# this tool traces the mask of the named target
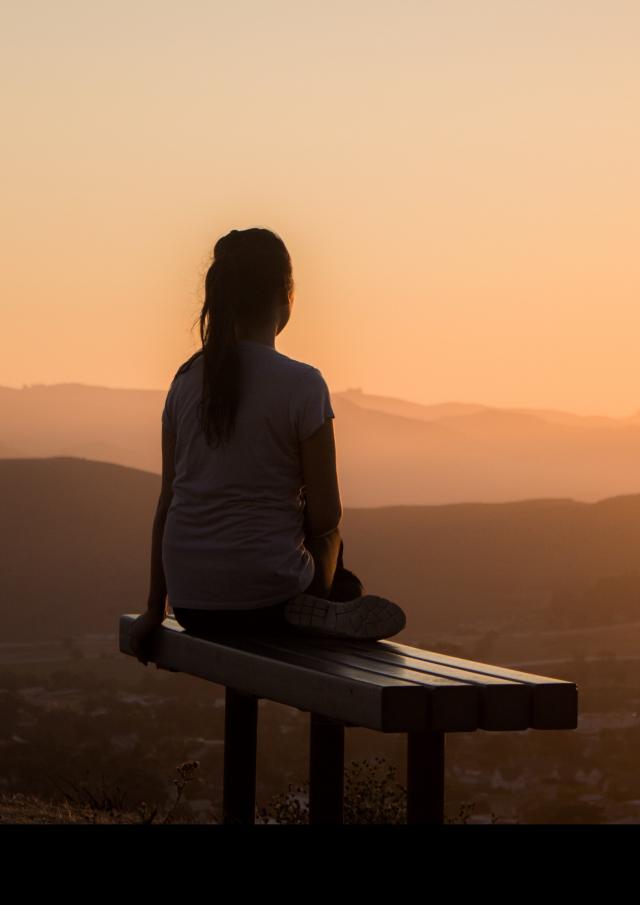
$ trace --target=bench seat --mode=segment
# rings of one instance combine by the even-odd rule
[[[310,713],[312,740],[323,757],[315,757],[321,772],[316,779],[329,799],[327,782],[322,777],[334,762],[334,814],[338,812],[336,782],[342,768],[344,727],[357,726],[385,732],[406,732],[408,737],[408,799],[414,792],[413,822],[442,822],[442,790],[444,767],[444,733],[451,732],[523,730],[530,729],[556,730],[578,728],[577,686],[570,681],[469,660],[390,641],[354,641],[309,635],[294,629],[262,636],[218,632],[214,638],[192,636],[170,616],[156,632],[148,658],[160,668],[187,673],[224,686],[227,690],[225,734],[225,765],[228,759],[226,744],[244,719],[244,744],[251,750],[257,701],[263,697]],[[120,652],[133,655],[128,643],[128,630],[139,614],[125,614],[120,617]],[[436,775],[425,785],[425,760]],[[251,756],[243,782],[250,782]],[[253,784],[255,788],[255,760],[253,756]],[[312,777],[314,754],[312,743]]]

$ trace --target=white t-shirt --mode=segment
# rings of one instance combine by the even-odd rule
[[[308,587],[314,576],[314,561],[304,544],[304,496],[299,445],[334,414],[326,381],[317,367],[289,358],[265,344],[241,339],[238,344],[244,376],[244,388],[231,441],[215,450],[208,446],[197,415],[202,389],[203,355],[198,353],[176,374],[169,389],[162,414],[163,424],[176,435],[175,475],[172,500],[167,514],[162,543],[162,557],[170,606],[212,609],[245,609],[262,607],[289,599]]]

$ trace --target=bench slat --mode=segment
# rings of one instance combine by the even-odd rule
[[[378,645],[402,655],[452,666],[459,666],[467,670],[490,676],[495,676],[524,682],[528,684],[572,684],[563,679],[535,674],[487,663],[462,658],[397,643],[387,640],[376,642],[364,642],[364,644]]]

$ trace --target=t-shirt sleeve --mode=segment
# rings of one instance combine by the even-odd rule
[[[322,426],[327,419],[335,417],[331,403],[330,392],[322,373],[316,368],[312,368],[305,380],[301,382],[297,397],[298,405],[296,416],[297,437],[300,442],[306,440]]]
[[[163,427],[168,431],[175,434],[176,434],[174,412],[174,383],[173,381],[166,396],[161,418]]]

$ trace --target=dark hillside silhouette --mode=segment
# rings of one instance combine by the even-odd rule
[[[585,504],[566,499],[532,500],[500,504],[464,504],[345,509],[342,527],[350,563],[370,591],[398,601],[407,612],[407,629],[396,640],[419,639],[438,629],[456,634],[467,624],[506,620],[516,628],[529,626],[532,608],[542,614],[554,598],[561,607],[564,588],[573,625],[592,625],[598,611],[604,620],[613,598],[603,595],[601,580],[630,573],[621,585],[624,608],[630,619],[640,619],[640,601],[634,615],[633,591],[640,547],[640,494]],[[57,640],[81,632],[113,632],[121,612],[141,612],[146,604],[152,520],[160,488],[159,475],[102,462],[62,457],[58,458],[0,460],[0,492],[3,502],[0,524],[0,605],[4,640]],[[579,594],[593,611],[581,617]],[[549,619],[549,625],[563,625],[562,615]]]

